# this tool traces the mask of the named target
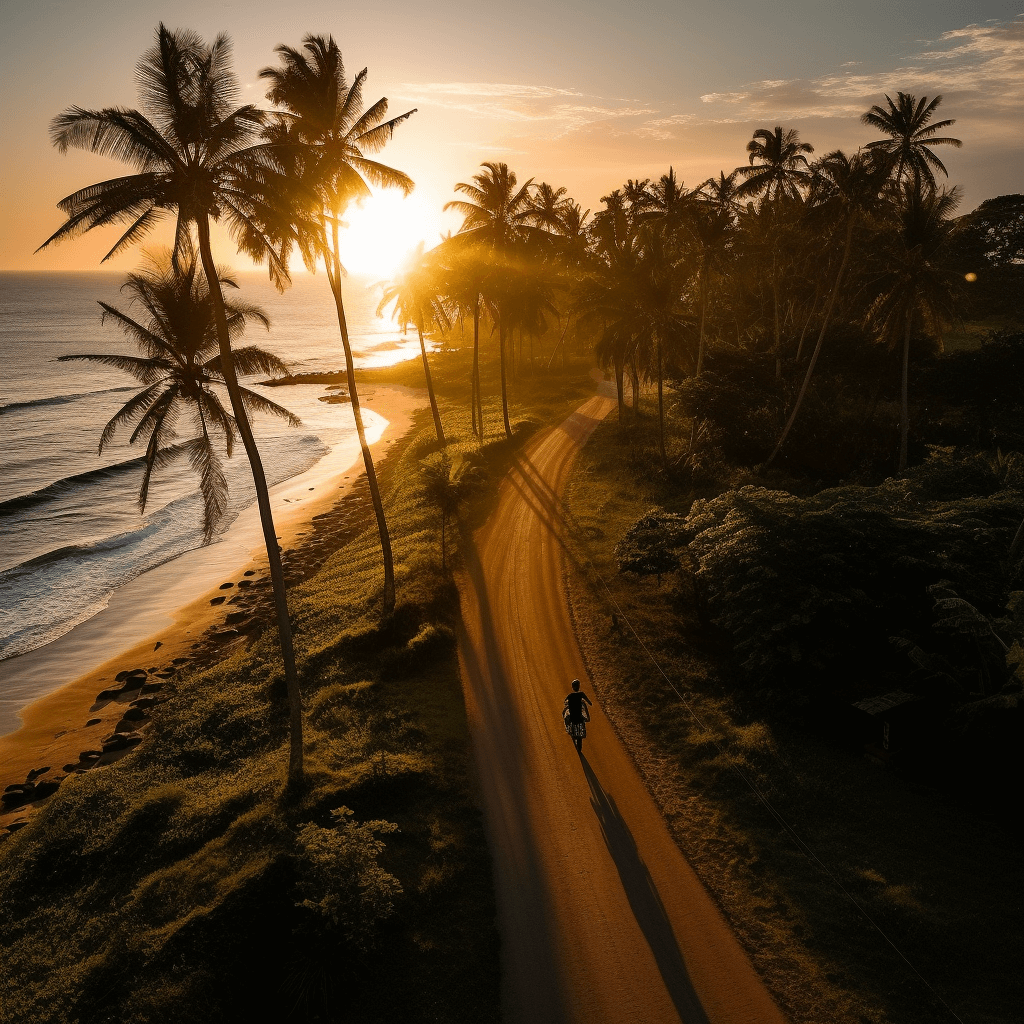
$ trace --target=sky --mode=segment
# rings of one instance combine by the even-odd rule
[[[368,66],[367,101],[388,96],[392,115],[417,108],[379,158],[411,175],[418,187],[408,202],[384,195],[352,215],[344,243],[346,263],[354,271],[387,273],[398,256],[422,238],[432,246],[443,231],[459,228],[459,217],[441,212],[457,181],[469,181],[483,160],[506,161],[520,177],[563,186],[587,209],[629,178],[657,177],[672,165],[688,187],[746,162],[745,145],[757,128],[793,127],[820,155],[838,147],[850,151],[879,136],[859,123],[860,113],[898,91],[944,97],[937,116],[957,119],[950,132],[965,145],[936,151],[963,192],[962,212],[995,195],[1024,191],[1024,0],[843,0],[717,0],[555,0],[454,5],[421,0],[355,5],[294,0],[286,6],[255,0],[188,0],[172,5],[145,0],[4,0],[0,17],[0,270],[94,270],[117,236],[114,228],[33,253],[63,220],[55,202],[82,186],[123,172],[115,162],[80,151],[61,156],[48,144],[49,119],[67,107],[137,106],[133,68],[162,21],[172,28],[193,28],[210,40],[220,31],[231,35],[244,102],[265,102],[258,69],[275,62],[273,48],[282,42],[296,47],[307,32],[335,35],[351,75]],[[110,269],[129,270],[139,261],[135,250],[104,264]],[[225,235],[217,239],[219,258],[242,267]]]

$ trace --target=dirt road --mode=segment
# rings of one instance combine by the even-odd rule
[[[782,1017],[718,911],[670,837],[663,820],[601,709],[577,648],[564,593],[564,529],[558,499],[577,451],[614,402],[595,396],[558,427],[537,437],[502,484],[498,508],[464,550],[467,565],[460,581],[464,625],[459,640],[473,738],[495,867],[502,949],[504,1020],[517,1024],[661,1024],[783,1023]],[[582,758],[577,755],[560,719],[563,699],[574,676],[596,701]]]

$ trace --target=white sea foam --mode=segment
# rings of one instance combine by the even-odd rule
[[[56,363],[59,355],[129,351],[120,333],[99,323],[98,299],[125,307],[118,276],[106,274],[0,274],[0,348],[6,368],[0,384],[0,426],[4,437],[0,465],[0,660],[25,653],[61,636],[105,607],[118,587],[202,544],[202,505],[194,477],[184,462],[157,473],[144,517],[134,505],[142,471],[140,448],[121,438],[98,455],[96,447],[102,426],[127,399],[129,379],[119,371],[87,362]],[[297,373],[337,370],[344,366],[334,307],[325,281],[301,275],[292,290],[279,297],[260,274],[240,274],[243,298],[263,305],[273,321],[269,336],[254,329],[243,342],[272,349]],[[289,428],[272,419],[261,419],[254,426],[271,487],[307,470],[333,448],[351,446],[353,429],[348,406],[320,404],[321,385],[263,389],[263,394],[302,417],[303,428]],[[418,340],[375,316],[377,295],[362,281],[350,280],[346,293],[348,321],[358,364],[379,365],[418,355]],[[230,489],[229,510],[219,527],[221,533],[255,499],[249,468],[240,448],[226,466]]]

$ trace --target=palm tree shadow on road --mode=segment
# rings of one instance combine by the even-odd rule
[[[475,649],[461,615],[455,628],[469,686],[475,693],[481,721],[480,741],[490,744],[505,780],[500,792],[500,826],[491,821],[491,842],[503,845],[507,890],[519,908],[518,922],[505,922],[520,933],[516,942],[506,933],[503,966],[506,976],[503,986],[504,1019],[528,1020],[533,1024],[558,1024],[566,1019],[566,999],[558,973],[549,907],[554,898],[541,873],[529,805],[529,780],[522,775],[524,742],[515,715],[508,710],[515,704],[500,649],[484,572],[472,533],[460,527],[463,570],[469,584],[460,587],[466,599],[475,604],[480,624],[482,651]],[[520,982],[509,991],[510,974]],[[513,965],[506,959],[510,953],[520,960]],[[518,773],[518,782],[508,777]]]
[[[617,868],[623,888],[635,918],[651,950],[660,973],[681,1020],[688,1024],[709,1024],[709,1020],[693,987],[688,971],[658,892],[627,825],[618,810],[614,800],[604,789],[583,753],[579,757],[591,791],[591,804],[600,823],[607,847]]]

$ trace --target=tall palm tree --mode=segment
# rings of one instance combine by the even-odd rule
[[[152,473],[177,458],[186,457],[199,478],[204,505],[204,543],[210,542],[226,507],[227,487],[215,436],[231,458],[238,429],[214,388],[225,385],[209,289],[189,245],[175,262],[169,254],[149,257],[147,268],[130,274],[122,288],[146,313],[133,316],[101,300],[102,322],[112,321],[142,354],[138,356],[118,354],[80,354],[61,356],[58,361],[86,360],[112,366],[133,376],[143,387],[108,422],[100,435],[99,453],[121,428],[133,427],[130,443],[146,438],[143,475],[138,496],[139,512],[145,513]],[[254,345],[233,350],[235,370],[243,374],[285,374],[288,368],[276,355]],[[238,301],[224,301],[230,340],[238,340],[250,322],[269,328],[269,320],[260,308]],[[291,412],[244,386],[240,391],[246,411],[276,415],[295,427],[301,423]],[[179,418],[186,411],[192,414],[194,437],[176,442]],[[221,269],[220,287],[238,288],[236,280]]]
[[[750,204],[738,219],[737,245],[740,251],[740,258],[750,267],[756,268],[756,280],[767,285],[771,296],[776,380],[781,379],[783,311],[783,292],[792,289],[794,275],[793,271],[804,204],[801,200],[782,197],[772,203]]]
[[[473,321],[473,358],[471,374],[471,420],[473,433],[482,440],[484,436],[484,425],[480,382],[479,343],[481,318],[486,312],[482,299],[488,276],[487,255],[485,249],[471,238],[463,235],[449,235],[437,248],[437,268],[441,279],[439,287],[444,296],[449,320],[471,316]]]
[[[911,344],[915,331],[941,338],[942,323],[955,318],[955,301],[962,278],[958,271],[943,260],[944,250],[956,226],[951,218],[959,202],[960,194],[958,187],[948,191],[926,188],[919,179],[912,179],[901,191],[895,228],[878,254],[877,295],[866,316],[879,339],[893,348],[902,345],[901,403],[899,472],[907,468],[909,424],[908,385]]]
[[[888,201],[885,192],[889,169],[888,163],[862,151],[850,156],[837,149],[822,158],[816,165],[811,201],[833,225],[833,237],[843,236],[842,251],[837,272],[824,311],[819,334],[806,371],[802,385],[781,436],[767,462],[771,463],[780,452],[796,419],[806,394],[827,333],[848,265],[856,228],[861,222],[877,217],[886,210]]]
[[[656,225],[669,233],[677,232],[693,200],[692,195],[677,177],[671,165],[668,171],[649,187],[651,201],[646,211],[646,222]]]
[[[918,102],[912,94],[898,92],[896,103],[886,94],[887,110],[876,104],[860,118],[863,123],[890,137],[868,143],[866,149],[888,156],[895,167],[894,180],[901,185],[905,174],[912,174],[932,188],[936,186],[934,171],[948,177],[947,170],[939,158],[931,151],[931,147],[945,145],[962,148],[962,140],[950,137],[936,137],[935,133],[954,124],[956,119],[948,119],[930,124],[931,118],[943,98],[939,95],[930,100],[924,96]]]
[[[207,281],[220,354],[220,367],[236,425],[252,470],[273,588],[290,710],[289,786],[299,786],[303,778],[301,700],[292,644],[285,585],[265,474],[247,415],[231,347],[227,312],[210,241],[210,222],[225,223],[241,250],[258,262],[266,260],[273,280],[281,288],[288,280],[286,254],[292,221],[301,220],[301,212],[282,208],[279,198],[289,193],[290,183],[275,170],[272,152],[260,139],[266,116],[252,105],[234,107],[239,87],[231,65],[229,39],[220,34],[211,46],[190,30],[172,31],[160,24],[155,45],[140,60],[136,73],[144,111],[116,107],[92,111],[75,106],[54,118],[50,138],[61,153],[76,147],[127,162],[135,173],[94,184],[67,196],[58,205],[68,219],[40,248],[106,225],[129,224],[105,259],[140,240],[166,213],[176,214],[174,253],[180,255],[190,230],[195,228],[204,275]]]
[[[798,130],[776,126],[774,130],[758,129],[746,148],[749,155],[749,166],[737,168],[734,172],[745,179],[736,192],[741,196],[755,196],[764,195],[769,201],[782,195],[797,199],[810,183],[811,175],[805,154],[813,152],[813,146],[800,141]]]
[[[556,189],[547,182],[541,182],[529,198],[529,203],[533,212],[532,221],[536,226],[555,235],[560,232],[565,205],[572,202],[566,197],[567,190],[564,186]]]
[[[687,244],[697,273],[699,316],[698,347],[695,374],[699,377],[702,372],[706,349],[706,325],[712,277],[725,258],[734,237],[734,225],[732,213],[727,210],[715,208],[710,204],[699,204],[693,206],[685,223]]]
[[[739,191],[743,183],[738,180],[740,170],[735,170],[728,175],[722,170],[718,178],[711,177],[702,183],[695,191],[695,196],[726,212],[737,215],[743,210],[743,205]]]
[[[482,245],[492,268],[500,268],[500,274],[490,275],[496,301],[492,304],[497,313],[499,336],[499,354],[503,423],[507,438],[512,436],[508,411],[506,362],[505,353],[507,326],[503,308],[505,297],[501,279],[508,276],[514,250],[519,242],[530,234],[532,221],[535,215],[531,200],[532,178],[519,187],[516,174],[503,162],[485,162],[481,173],[474,175],[471,183],[457,183],[454,190],[465,195],[468,199],[450,201],[443,207],[463,214],[464,220],[459,233]]]
[[[390,282],[384,283],[382,296],[376,312],[380,317],[388,306],[394,304],[394,318],[404,328],[410,323],[416,328],[420,344],[425,378],[437,440],[443,447],[446,442],[434,392],[424,337],[425,331],[450,329],[451,323],[441,298],[439,276],[436,265],[429,254],[424,253],[424,243],[421,241],[401,272]]]
[[[407,195],[414,186],[410,177],[365,155],[379,152],[392,137],[395,127],[410,117],[416,110],[386,120],[388,101],[384,97],[364,110],[362,90],[368,72],[365,68],[348,85],[341,53],[333,37],[306,35],[301,51],[285,45],[275,48],[282,66],[261,69],[260,77],[270,82],[267,98],[282,109],[270,133],[286,166],[304,180],[308,193],[314,197],[316,227],[303,239],[303,252],[308,266],[314,270],[318,256],[324,261],[335,304],[345,357],[348,391],[380,538],[384,571],[382,613],[389,616],[395,605],[394,569],[390,537],[374,465],[365,435],[341,286],[344,273],[339,248],[339,229],[344,212],[353,203],[360,203],[371,195],[370,185],[400,188]]]

